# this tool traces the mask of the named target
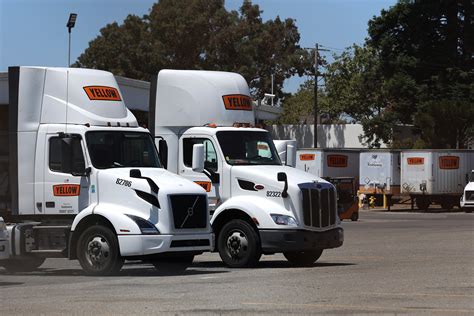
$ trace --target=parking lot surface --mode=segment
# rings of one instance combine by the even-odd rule
[[[150,265],[131,263],[125,265],[119,276],[109,277],[86,277],[77,262],[63,259],[48,259],[37,272],[9,275],[0,267],[0,315],[27,314],[233,314],[352,314],[474,315],[474,214],[454,213],[439,213],[435,214],[362,212],[358,222],[344,221],[345,243],[341,248],[326,251],[313,267],[297,268],[291,267],[282,255],[263,256],[259,266],[253,269],[228,269],[221,263],[218,254],[206,254],[196,257],[194,264],[182,275],[161,275]]]

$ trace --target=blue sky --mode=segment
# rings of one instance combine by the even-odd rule
[[[142,15],[147,13],[155,0],[0,0],[0,71],[6,71],[10,65],[67,66],[68,38],[66,24],[70,11],[78,14],[76,26],[73,30],[71,60],[75,61],[80,54],[87,48],[89,42],[97,36],[102,27],[115,21],[121,23],[128,14]],[[340,53],[342,49],[355,43],[362,44],[367,34],[367,21],[375,15],[378,15],[383,8],[387,9],[396,3],[396,0],[254,0],[253,3],[259,4],[264,20],[273,19],[278,15],[282,18],[290,17],[295,19],[301,35],[300,44],[304,47],[313,47],[316,42],[328,47],[334,48],[334,53]],[[293,93],[304,79],[295,78],[285,83],[285,90]],[[231,10],[240,8],[242,0],[226,0],[226,7]]]

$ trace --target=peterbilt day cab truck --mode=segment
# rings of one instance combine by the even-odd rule
[[[139,126],[134,116],[125,106],[113,74],[104,71],[68,68],[10,67],[8,73],[0,75],[1,119],[9,127],[1,133],[0,183],[8,185],[1,185],[0,198],[0,265],[11,271],[28,271],[39,267],[48,257],[64,257],[78,260],[86,273],[92,275],[108,275],[119,271],[126,259],[151,261],[159,269],[183,270],[192,263],[194,255],[213,249],[213,236],[209,221],[207,195],[203,188],[161,167],[157,151],[149,131]]]
[[[313,264],[321,255],[324,249],[340,247],[343,243],[343,232],[337,213],[335,186],[320,178],[292,167],[295,162],[295,148],[289,145],[286,151],[286,166],[282,165],[269,132],[261,128],[251,127],[255,123],[254,112],[247,83],[241,75],[227,72],[172,70],[161,70],[151,85],[150,92],[149,127],[156,138],[161,157],[168,170],[200,184],[208,191],[210,204],[211,222],[216,238],[216,248],[225,264],[231,267],[248,267],[257,263],[262,254],[283,253],[290,262],[297,265]],[[203,158],[205,168],[197,169],[192,165],[200,165]],[[197,148],[204,145],[204,156]]]

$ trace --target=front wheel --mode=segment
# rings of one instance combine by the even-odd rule
[[[4,267],[9,273],[14,273],[29,272],[33,271],[37,269],[44,263],[45,259],[46,258],[36,257],[28,257],[30,258],[15,259],[11,259],[0,261],[0,265]]]
[[[320,257],[322,254],[323,250],[321,249],[319,250],[304,251],[288,252],[284,252],[283,254],[288,261],[292,264],[296,266],[310,266],[316,262]]]
[[[152,263],[157,271],[161,274],[180,274],[184,272],[192,263],[195,255],[188,255],[186,256],[178,257],[162,259],[157,260],[153,260]]]
[[[123,266],[124,260],[120,255],[119,250],[117,237],[109,228],[101,225],[95,225],[85,230],[80,236],[78,241],[77,254],[78,259],[81,266],[87,275],[92,275],[96,276],[101,275],[112,275],[118,273]]]
[[[353,212],[355,213],[352,213],[351,217],[351,221],[357,221],[359,218],[359,213],[357,212]]]
[[[256,266],[262,254],[259,235],[249,223],[243,220],[235,219],[224,225],[218,236],[218,249],[220,257],[226,265],[232,268],[239,268]]]

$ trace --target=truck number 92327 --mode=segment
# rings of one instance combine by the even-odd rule
[[[275,191],[267,191],[266,194],[267,197],[281,197],[281,193],[283,192]]]

